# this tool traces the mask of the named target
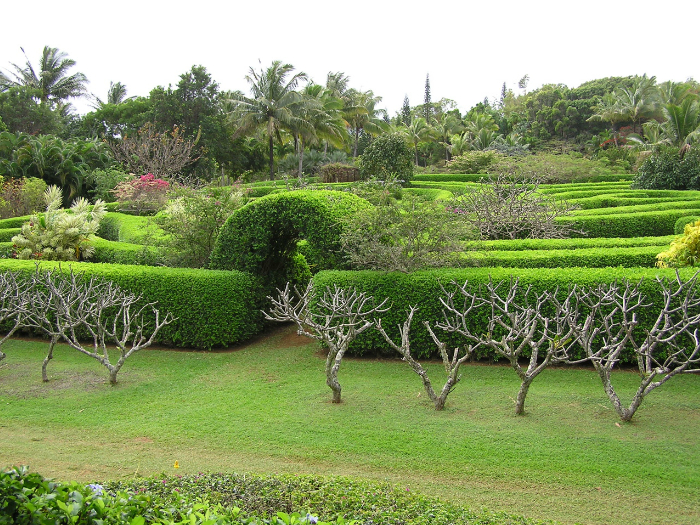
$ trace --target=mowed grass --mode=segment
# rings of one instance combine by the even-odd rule
[[[500,510],[573,524],[692,524],[700,521],[700,376],[678,377],[649,396],[631,424],[619,424],[595,373],[590,369],[556,368],[545,371],[531,387],[524,418],[513,416],[513,399],[520,383],[511,368],[501,365],[468,364],[443,413],[434,411],[417,376],[399,359],[345,359],[339,373],[344,402],[334,406],[323,372],[324,358],[317,345],[297,336],[291,327],[283,327],[235,351],[206,353],[149,349],[131,357],[120,374],[118,386],[109,386],[106,371],[98,363],[61,345],[49,367],[50,383],[42,384],[40,369],[46,343],[11,340],[4,348],[9,357],[0,365],[0,467],[23,463],[46,476],[89,482],[158,473],[239,472],[340,475],[381,480],[477,509]],[[635,387],[637,375],[623,370],[615,375],[615,384],[629,394]],[[437,362],[427,365],[434,383],[441,384],[445,372]]]

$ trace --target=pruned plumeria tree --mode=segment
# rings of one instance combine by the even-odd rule
[[[421,364],[412,357],[410,350],[410,328],[414,314],[418,309],[411,305],[404,325],[399,327],[401,339],[401,345],[397,345],[388,335],[381,324],[381,318],[375,321],[377,329],[391,347],[395,349],[421,378],[426,392],[429,398],[434,404],[436,410],[442,410],[449,395],[461,379],[459,372],[461,365],[469,359],[476,348],[481,345],[481,341],[471,345],[467,345],[464,349],[456,348],[450,357],[446,345],[437,338],[428,322],[424,321],[425,326],[439,350],[447,375],[447,379],[439,394],[435,392],[427,372]]]
[[[8,325],[7,332],[0,339],[0,362],[7,356],[2,351],[5,342],[20,328],[24,325],[24,319],[27,310],[27,306],[30,296],[30,283],[26,280],[21,278],[17,272],[7,271],[0,274],[0,323]]]
[[[117,384],[117,375],[128,358],[138,351],[151,345],[160,329],[175,320],[171,313],[161,316],[155,304],[143,301],[142,295],[123,290],[117,284],[94,276],[89,279],[72,271],[66,275],[57,270],[42,272],[38,268],[33,277],[36,291],[30,303],[26,324],[44,331],[50,338],[50,348],[42,367],[43,380],[48,381],[46,367],[53,354],[53,349],[58,340],[63,340],[71,347],[101,363],[109,372],[110,384]],[[107,346],[115,345],[119,355],[117,362],[112,364]],[[86,345],[83,341],[91,341],[92,345]]]
[[[490,348],[497,354],[506,358],[522,382],[515,401],[515,415],[523,415],[526,397],[533,380],[548,366],[554,363],[569,362],[569,351],[576,343],[575,330],[568,322],[568,309],[575,291],[571,289],[563,300],[552,301],[552,297],[558,298],[558,290],[551,292],[534,293],[531,286],[523,287],[517,279],[495,283],[491,281],[475,290],[469,289],[467,280],[463,285],[452,280],[453,290],[442,288],[444,295],[440,300],[443,306],[443,320],[435,325],[448,332],[459,334],[472,344],[480,344]],[[485,332],[476,334],[470,327],[469,317],[475,310],[482,308],[489,311]],[[528,359],[526,368],[521,362],[524,358]]]
[[[700,322],[700,294],[698,290],[698,273],[684,283],[677,272],[675,279],[668,280],[657,277],[662,296],[656,319],[650,328],[639,327],[638,313],[644,309],[655,308],[641,290],[641,281],[635,284],[626,281],[577,290],[575,300],[569,303],[567,321],[602,381],[606,393],[622,421],[630,421],[647,395],[677,375],[684,373],[699,373],[700,369],[694,366],[700,364],[700,336],[698,326]],[[629,350],[633,351],[637,361],[640,383],[628,406],[624,406],[612,382],[612,373],[623,353]]]
[[[451,204],[452,211],[462,215],[480,232],[482,239],[561,238],[569,237],[573,233],[585,233],[572,223],[556,222],[557,218],[567,215],[579,206],[557,199],[539,192],[540,179],[523,177],[513,174],[499,174],[481,182],[475,190],[456,197]]]
[[[293,291],[288,282],[283,290],[279,290],[276,298],[268,296],[272,303],[270,313],[262,311],[267,320],[283,322],[295,322],[298,328],[298,334],[318,340],[327,346],[328,350],[325,367],[326,382],[333,392],[333,403],[341,403],[341,386],[337,379],[337,375],[342,359],[350,344],[358,335],[374,325],[374,317],[388,310],[385,306],[387,298],[377,305],[372,296],[352,288],[347,289],[334,286],[332,291],[328,286],[321,297],[310,282],[303,293],[295,287]]]

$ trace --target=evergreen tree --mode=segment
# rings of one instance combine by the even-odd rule
[[[411,110],[409,100],[407,95],[405,95],[400,115],[401,121],[405,126],[409,125],[411,121]]]
[[[427,74],[426,77],[425,87],[424,106],[424,117],[427,123],[430,123],[432,113],[431,96],[429,74]]]

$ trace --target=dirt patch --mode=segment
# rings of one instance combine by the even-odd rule
[[[140,436],[135,438],[133,438],[131,442],[143,444],[148,444],[153,443],[153,439],[150,438],[145,436]]]
[[[280,348],[284,348],[304,346],[309,344],[313,341],[309,338],[298,334],[295,326],[291,326],[287,328],[280,339],[279,343],[276,346]]]

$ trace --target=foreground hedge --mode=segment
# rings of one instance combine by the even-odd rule
[[[626,279],[636,283],[644,277],[642,288],[645,294],[654,300],[659,297],[659,287],[654,279],[657,275],[670,278],[675,276],[675,271],[649,268],[557,268],[553,269],[487,268],[425,270],[408,274],[393,272],[353,271],[326,271],[316,274],[313,279],[314,287],[321,292],[328,286],[353,287],[374,297],[378,302],[388,297],[392,308],[382,316],[382,324],[394,341],[400,341],[397,326],[405,321],[407,311],[411,305],[417,305],[419,309],[415,314],[411,334],[411,352],[417,358],[439,358],[436,347],[422,324],[424,320],[434,323],[442,318],[442,307],[438,299],[443,295],[440,285],[448,286],[453,280],[463,285],[466,280],[474,287],[487,283],[490,277],[497,282],[517,278],[525,285],[531,285],[535,292],[559,289],[566,290],[572,283],[586,286]],[[377,330],[366,330],[350,347],[349,354],[393,354]],[[470,328],[477,333],[486,326],[486,311],[470,317]],[[640,326],[647,326],[655,315],[653,307],[640,312]],[[458,336],[449,336],[437,330],[451,349],[463,343]],[[683,279],[690,278],[694,273],[694,269],[686,269],[680,272]],[[485,350],[476,357],[496,359],[495,355]],[[631,354],[624,357],[631,363]]]
[[[178,319],[159,332],[156,343],[188,348],[209,349],[219,346],[227,346],[247,340],[261,329],[261,316],[253,278],[245,273],[234,271],[221,271],[139,266],[84,263],[71,263],[41,262],[40,269],[59,268],[67,273],[71,267],[76,272],[84,272],[86,276],[97,276],[114,282],[123,288],[143,295],[147,301],[158,301],[157,309],[170,312]],[[12,259],[0,260],[0,271],[14,270],[30,273],[35,271],[35,261],[20,261]]]
[[[386,524],[445,525],[458,523],[466,525],[535,525],[549,523],[504,513],[492,513],[485,510],[476,511],[393,487],[389,484],[338,477],[297,476],[287,475],[262,476],[251,474],[205,474],[178,476],[164,476],[86,485],[74,482],[62,483],[45,478],[22,467],[0,472],[0,524],[71,523],[77,525],[106,523],[219,525],[236,524],[256,525],[317,523],[322,524]]]

